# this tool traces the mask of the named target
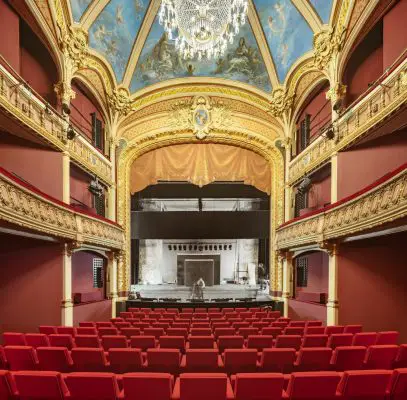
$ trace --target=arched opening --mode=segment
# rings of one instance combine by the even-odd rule
[[[271,177],[270,164],[261,156],[251,151],[230,145],[206,143],[202,144],[183,144],[164,147],[147,153],[138,158],[131,167],[131,270],[132,292],[140,292],[145,297],[170,297],[171,289],[177,288],[175,296],[183,300],[189,297],[189,287],[202,276],[209,291],[214,296],[220,285],[227,284],[232,297],[251,297],[250,289],[257,285],[260,279],[268,279],[270,228],[270,193]]]

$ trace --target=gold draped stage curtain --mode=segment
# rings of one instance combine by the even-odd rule
[[[131,171],[131,192],[134,193],[142,190],[149,185],[155,184],[159,181],[187,181],[201,187],[215,181],[241,181],[260,190],[270,194],[271,176],[269,163],[261,156],[251,151],[233,146],[218,144],[180,144],[161,148],[147,153],[141,156],[133,163]]]

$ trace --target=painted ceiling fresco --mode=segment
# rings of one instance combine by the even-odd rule
[[[174,78],[200,77],[216,77],[247,83],[269,93],[272,89],[269,74],[274,68],[278,82],[283,83],[296,61],[312,49],[314,33],[307,21],[298,8],[298,3],[291,0],[253,0],[255,15],[259,20],[263,31],[256,37],[249,22],[243,26],[233,43],[229,45],[225,55],[218,59],[198,61],[183,60],[175,50],[174,42],[169,40],[156,17],[151,26],[144,26],[148,33],[145,43],[136,43],[140,30],[150,4],[150,0],[112,0],[108,1],[92,0],[70,0],[72,15],[75,22],[79,23],[83,15],[91,4],[94,9],[100,1],[99,11],[89,29],[89,46],[104,56],[110,64],[119,83],[125,78],[126,85],[130,82],[130,91],[134,92],[151,85]],[[329,24],[332,12],[333,0],[307,0],[323,24]],[[271,59],[260,52],[259,45],[260,41],[264,42],[263,49],[268,47],[273,64],[266,68],[265,59]],[[132,60],[133,70],[126,71],[131,57],[137,57],[137,60]],[[133,51],[141,46],[141,50]]]

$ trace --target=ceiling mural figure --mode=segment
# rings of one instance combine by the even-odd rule
[[[320,17],[322,21],[324,24],[328,24],[330,20],[331,12],[332,10],[333,0],[309,0],[309,1]]]
[[[170,79],[199,76],[231,79],[250,84],[268,93],[272,88],[265,64],[250,25],[246,23],[240,30],[233,43],[229,44],[224,57],[199,60],[184,60],[175,47],[174,42],[169,40],[167,34],[156,18],[145,43],[132,78],[130,90],[134,92],[144,87]]]
[[[72,15],[75,22],[79,22],[82,16],[92,1],[93,0],[70,0]]]
[[[313,32],[312,30],[302,15],[290,0],[254,0],[255,5],[264,31],[277,72],[278,77],[281,83],[284,82],[288,72],[297,59],[312,49],[313,43]],[[323,0],[329,3],[330,0]]]
[[[90,46],[99,52],[109,61],[116,76],[118,82],[122,81],[131,52],[150,2],[147,0],[111,0],[95,20],[89,31],[89,42]]]

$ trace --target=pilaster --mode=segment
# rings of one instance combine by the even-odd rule
[[[63,271],[63,276],[62,283],[63,287],[62,291],[61,316],[61,325],[68,326],[73,326],[73,311],[72,288],[72,247],[70,243],[65,243],[63,251],[63,263],[62,267]]]
[[[331,158],[331,203],[338,201],[338,153],[334,153]]]
[[[63,152],[62,155],[62,199],[66,204],[70,204],[70,156],[68,152]]]
[[[283,252],[279,252],[279,261],[282,265],[283,275],[283,288],[282,295],[284,306],[284,316],[288,318],[288,303],[293,294],[292,291],[293,261],[293,253],[288,251]]]

